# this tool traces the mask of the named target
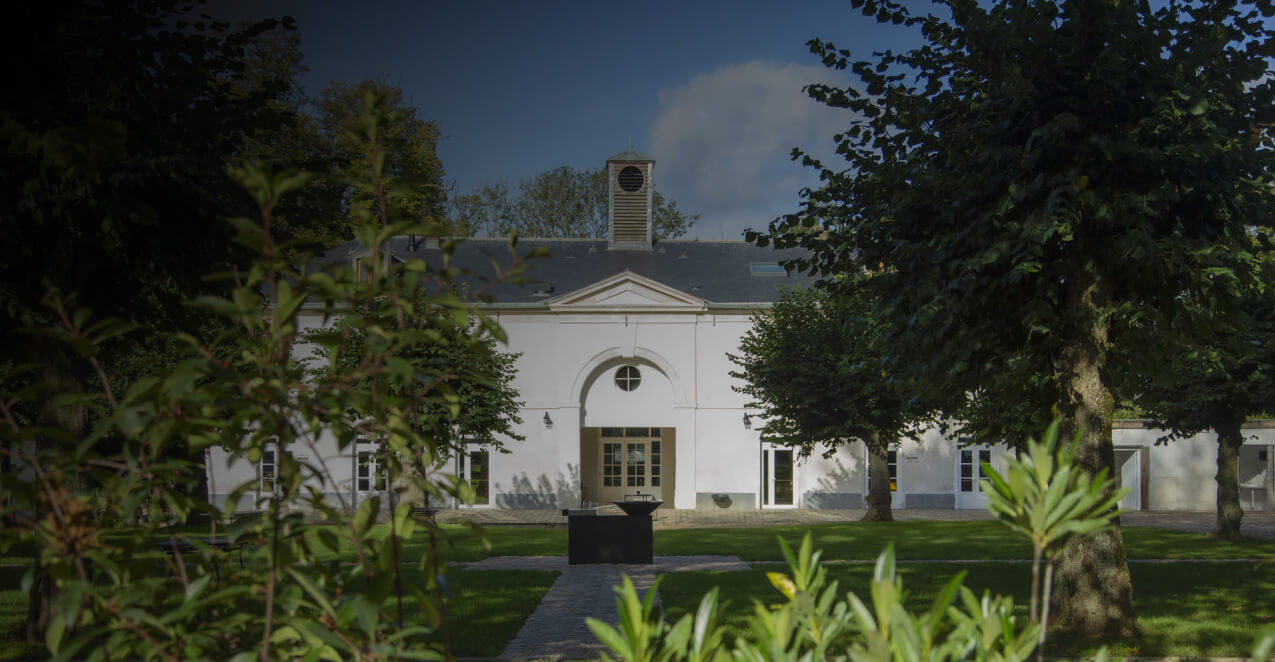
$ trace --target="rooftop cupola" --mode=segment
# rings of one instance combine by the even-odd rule
[[[635,151],[630,143],[628,150],[607,158],[609,238],[611,249],[650,249],[653,240],[652,219],[653,191],[651,184],[654,159]]]

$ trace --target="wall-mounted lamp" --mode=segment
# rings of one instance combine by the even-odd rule
[[[751,429],[752,422],[750,417],[746,412],[743,417],[743,424],[745,429]]]
[[[546,412],[543,417],[543,421],[544,425],[547,429],[552,429],[553,425],[553,421],[550,416],[548,412]]]

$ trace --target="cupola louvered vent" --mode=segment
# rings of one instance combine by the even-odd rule
[[[609,183],[609,201],[610,237],[612,248],[627,249],[650,248],[652,242],[651,211],[652,196],[651,181],[654,160],[634,151],[631,145],[628,151],[616,155],[607,160],[607,171]]]

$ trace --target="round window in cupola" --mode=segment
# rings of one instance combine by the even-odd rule
[[[642,172],[638,167],[630,165],[621,169],[617,177],[618,183],[621,189],[626,192],[636,192],[641,188],[644,182],[644,176]]]

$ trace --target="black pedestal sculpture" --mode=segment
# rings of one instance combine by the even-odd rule
[[[568,554],[569,564],[592,564],[615,563],[651,564],[653,560],[653,539],[651,514],[663,501],[649,500],[618,501],[613,502],[628,514],[623,516],[599,515],[596,508],[563,510],[563,514],[568,516]]]

